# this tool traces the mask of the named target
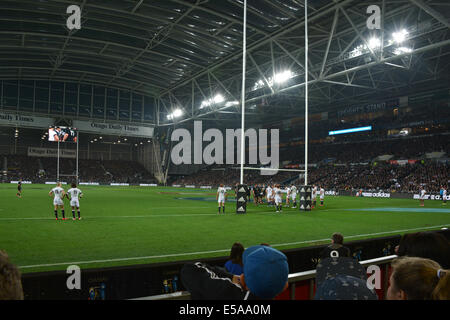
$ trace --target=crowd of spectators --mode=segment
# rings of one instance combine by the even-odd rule
[[[322,186],[327,190],[342,190],[351,191],[356,190],[413,193],[417,193],[422,185],[428,193],[439,193],[442,186],[448,188],[450,175],[448,162],[439,162],[435,159],[427,158],[426,154],[433,152],[442,152],[444,156],[450,152],[447,136],[437,135],[405,139],[385,140],[377,142],[332,143],[312,144],[309,150],[310,160],[315,166],[308,169],[308,183]],[[169,184],[218,186],[221,182],[228,186],[233,186],[240,181],[240,171],[238,166],[211,166],[191,175],[179,177],[173,177]],[[249,185],[281,183],[279,184],[304,183],[301,172],[289,172],[281,171],[275,175],[263,175],[257,170],[244,170],[244,181]],[[304,158],[304,149],[302,145],[280,151],[281,161],[289,161],[291,165],[300,164]],[[377,158],[383,155],[391,155],[390,160],[414,160],[404,165],[394,164]]]
[[[361,138],[356,141],[342,141],[338,139],[320,143],[310,143],[308,155],[311,163],[319,163],[327,159],[334,159],[334,163],[357,163],[374,161],[378,156],[385,155],[392,155],[394,159],[422,159],[426,157],[426,153],[439,152],[450,153],[450,144],[448,144],[448,135],[429,135],[431,136],[411,137],[407,137],[375,140],[372,136],[365,139]],[[297,145],[280,149],[280,161],[290,161],[294,163],[304,158],[304,145]]]
[[[318,185],[327,190],[340,190],[351,191],[358,190],[384,192],[417,193],[422,185],[428,193],[438,194],[443,185],[446,189],[449,185],[450,169],[448,164],[442,163],[427,162],[402,165],[393,165],[386,163],[355,165],[322,165],[316,168],[310,168],[308,172],[308,182],[312,185]],[[239,182],[240,171],[232,168],[209,168],[195,174],[173,180],[171,184],[203,186],[216,186],[222,183],[228,186],[233,186]],[[276,183],[285,184],[304,184],[304,178],[299,173],[291,172],[281,172],[272,176],[264,176],[257,170],[245,170],[244,181],[250,185],[263,184],[267,185]]]
[[[79,174],[79,178],[81,182],[115,183],[155,183],[155,180],[151,173],[147,171],[144,167],[137,162],[132,161],[114,160],[100,161],[102,160],[79,160],[78,166]],[[9,155],[7,158],[7,170],[6,175],[3,175],[3,179],[12,181],[21,179],[24,181],[31,181],[35,183],[43,183],[46,181],[56,181],[57,175],[57,158],[45,158],[31,157],[20,155]],[[75,177],[66,177],[66,175],[76,175],[76,159],[67,159],[61,158],[59,162],[59,171],[61,179],[71,180]]]
[[[231,300],[274,299],[288,287],[289,262],[285,254],[265,244],[250,247],[245,249],[242,244],[237,242],[233,244],[230,254],[230,258],[223,267],[211,265],[202,262],[186,263],[181,270],[181,280],[193,300]],[[448,257],[450,257],[450,242],[444,235],[434,232],[421,232],[412,234],[405,234],[396,248],[397,257],[392,261],[388,287],[386,293],[386,300],[450,300],[450,270],[448,270]],[[366,269],[356,258],[351,255],[351,250],[344,245],[344,236],[336,231],[331,238],[331,244],[325,247],[318,258],[315,278],[316,288],[314,300],[379,300],[379,296],[369,282]],[[239,270],[232,270],[231,265],[237,265]]]

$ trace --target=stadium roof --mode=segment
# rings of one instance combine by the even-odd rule
[[[95,84],[128,90],[156,98],[158,115],[157,125],[165,125],[194,119],[211,120],[221,124],[225,120],[238,121],[241,116],[239,108],[242,60],[243,0],[110,0],[106,1],[84,0],[0,0],[0,80],[49,80]],[[371,0],[309,0],[309,68],[311,112],[327,111],[342,105],[366,102],[383,97],[401,96],[420,88],[448,86],[450,34],[450,3],[440,0],[377,1],[381,11],[381,30],[368,30],[367,25],[367,8],[375,3]],[[304,0],[248,0],[247,105],[248,121],[269,121],[302,114],[304,90]],[[67,7],[74,4],[79,5],[82,13],[81,30],[66,28]]]

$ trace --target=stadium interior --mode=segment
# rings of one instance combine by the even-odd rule
[[[22,214],[20,204],[14,202],[17,182],[22,180],[25,202],[28,192],[41,192],[43,199],[57,181],[79,184],[88,198],[92,187],[157,188],[159,193],[208,192],[203,195],[215,201],[217,187],[222,184],[230,189],[227,215],[235,215],[234,186],[240,183],[239,163],[226,164],[225,160],[213,164],[195,163],[173,164],[172,151],[177,142],[171,135],[177,129],[187,130],[195,139],[195,123],[201,122],[203,132],[209,129],[223,133],[242,128],[242,74],[244,0],[122,0],[102,1],[80,0],[0,0],[0,173],[2,201],[14,208],[14,217],[0,203],[0,228],[7,228],[10,219]],[[318,185],[326,190],[327,196],[346,199],[364,192],[402,199],[408,208],[418,206],[415,196],[423,186],[429,196],[437,198],[443,188],[448,190],[450,177],[450,4],[444,1],[426,0],[391,1],[321,0],[308,1],[308,72],[305,67],[305,0],[248,0],[246,34],[245,129],[279,131],[279,169],[305,169],[305,142],[308,148],[308,183],[303,172],[281,171],[274,175],[263,175],[257,170],[244,170],[244,185]],[[52,261],[28,260],[0,234],[0,250],[5,249],[21,268],[25,299],[102,299],[100,282],[107,285],[107,299],[190,299],[180,281],[174,284],[186,257],[170,258],[171,252],[129,252],[134,257],[168,255],[168,259],[154,263],[143,258],[136,264],[86,267],[87,278],[83,278],[83,290],[73,291],[50,285],[55,281],[65,282],[64,261],[85,261],[83,255]],[[307,246],[282,248],[288,257],[291,269],[290,287],[279,296],[280,300],[306,300],[311,298],[310,277],[294,273],[315,269],[311,256],[324,247],[324,243],[313,242]],[[354,254],[363,249],[365,260],[380,258],[379,264],[387,271],[402,233],[377,231],[386,238],[365,236],[348,243]],[[391,230],[437,231],[450,239],[448,211],[438,201],[429,205],[442,213],[440,220]],[[212,251],[197,258],[212,264],[223,264],[235,239],[230,239],[216,248],[182,248],[188,252]],[[49,141],[49,127],[68,127],[77,129],[77,143]],[[375,4],[381,8],[381,26],[369,29],[367,8]],[[69,29],[70,5],[79,6],[81,27]],[[50,200],[48,206],[41,208],[35,217],[23,212],[23,217],[29,219],[53,218]],[[305,72],[308,76],[308,140],[305,136]],[[339,134],[331,132],[368,126],[368,131]],[[247,138],[245,165],[257,169],[264,165],[249,163],[250,151]],[[81,201],[87,222],[97,214]],[[92,249],[91,261],[102,259],[102,251]],[[386,282],[379,294],[380,300],[386,297]],[[174,205],[176,214],[189,201]],[[164,206],[168,200],[154,201],[151,205]],[[204,139],[200,142],[202,150],[211,143]],[[107,255],[111,262],[124,257]],[[53,267],[26,268],[54,263]],[[247,208],[258,210],[249,199]],[[218,207],[212,206],[208,210],[215,214]],[[239,152],[237,144],[232,146],[235,154]],[[365,229],[358,234],[372,234]],[[171,289],[165,287],[170,277]],[[290,238],[275,241],[293,242]],[[96,293],[87,292],[95,286]]]

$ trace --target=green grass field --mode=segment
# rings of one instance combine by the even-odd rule
[[[23,199],[16,198],[16,184],[0,184],[0,249],[6,250],[13,262],[20,267],[22,273],[66,269],[68,265],[76,264],[83,268],[90,268],[142,264],[220,256],[227,256],[233,243],[238,240],[246,247],[264,242],[282,250],[326,243],[333,232],[340,231],[348,241],[352,240],[415,232],[421,230],[432,230],[450,226],[450,206],[446,207],[439,201],[426,201],[424,209],[417,200],[344,197],[325,197],[325,206],[306,213],[285,207],[281,215],[265,205],[259,207],[249,204],[247,215],[236,215],[234,197],[230,195],[226,215],[218,215],[214,190],[143,187],[80,186],[85,195],[80,201],[82,220],[73,221],[68,199],[65,199],[67,221],[56,221],[53,212],[52,198],[48,196],[51,185],[23,185]]]

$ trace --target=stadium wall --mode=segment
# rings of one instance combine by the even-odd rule
[[[173,280],[177,276],[176,290],[185,290],[179,279],[180,270],[186,261],[162,263],[121,267],[94,269],[81,269],[81,290],[69,290],[66,285],[69,275],[64,271],[32,273],[22,274],[22,280],[25,299],[40,300],[87,300],[91,298],[102,299],[102,292],[105,300],[120,299],[130,299],[173,292]],[[347,242],[344,244],[351,249],[353,257],[361,261],[394,254],[394,249],[401,239],[401,235]],[[315,269],[321,252],[327,245],[322,245],[296,249],[282,250],[288,258],[290,273],[305,271]],[[211,265],[223,266],[228,257],[218,257],[220,258],[200,259],[194,261],[202,261]],[[306,299],[308,290],[300,286],[296,295],[296,299]],[[450,239],[450,230],[442,230],[435,232],[440,232]]]

